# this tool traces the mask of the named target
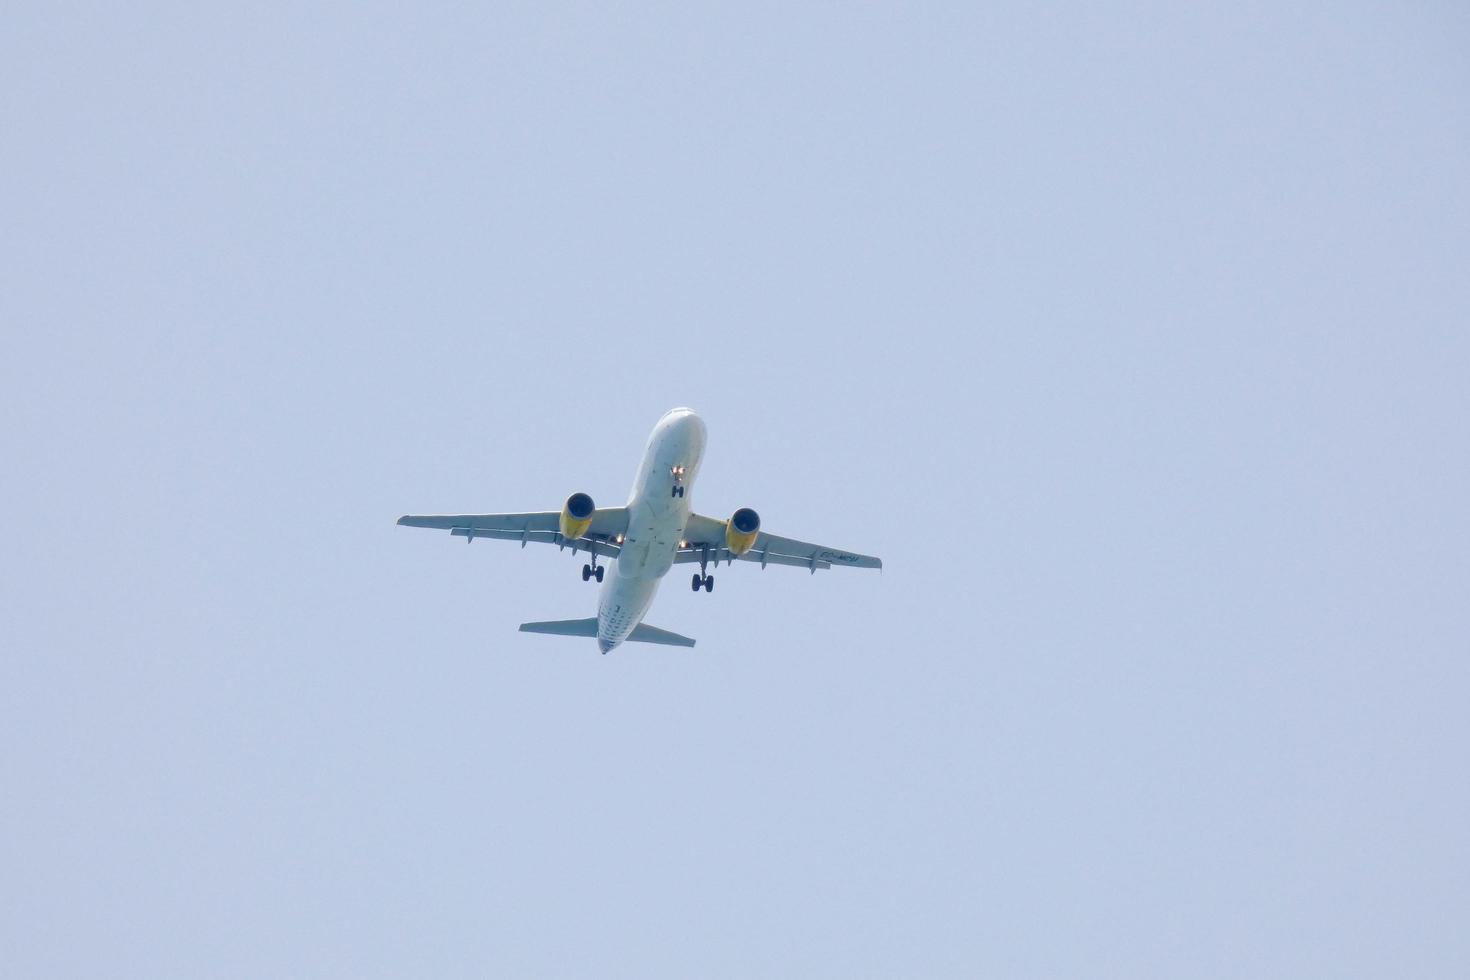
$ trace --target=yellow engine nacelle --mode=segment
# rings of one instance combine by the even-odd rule
[[[579,492],[573,494],[567,498],[559,518],[559,529],[562,536],[570,540],[577,540],[587,533],[591,526],[595,507],[593,500],[588,494]]]
[[[734,555],[743,555],[753,547],[759,534],[760,520],[757,512],[748,508],[742,508],[737,510],[727,523],[725,536],[727,549]]]

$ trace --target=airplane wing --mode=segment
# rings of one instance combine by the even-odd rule
[[[717,565],[721,561],[741,560],[760,563],[763,569],[768,563],[808,568],[813,574],[817,569],[828,569],[835,565],[862,568],[883,568],[879,558],[787,538],[761,531],[751,549],[740,556],[733,554],[726,545],[726,522],[691,513],[684,532],[685,546],[676,554],[675,563],[699,562],[703,557]]]
[[[559,531],[560,511],[477,515],[405,515],[396,522],[404,526],[449,530],[451,535],[464,538],[469,542],[481,538],[521,541],[522,546],[530,542],[547,543],[579,550],[594,551],[600,557],[615,558],[620,552],[619,539],[626,533],[628,520],[626,507],[596,509],[593,513],[591,525],[585,535],[577,539],[567,539]]]

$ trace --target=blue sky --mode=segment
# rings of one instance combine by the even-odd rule
[[[1470,967],[1470,791],[1467,787],[1470,310],[1466,12],[1450,4],[1180,10],[1175,6],[839,6],[373,5],[113,8],[43,4],[10,10],[0,36],[1,500],[11,519],[0,554],[0,955],[14,976],[1463,976]],[[711,437],[694,505],[711,516],[755,506],[770,530],[883,556],[883,575],[723,568],[712,596],[670,580],[649,621],[700,639],[694,651],[520,636],[519,621],[591,615],[578,558],[394,527],[399,514],[555,508],[573,490],[621,501],[652,423],[678,403],[701,411]]]

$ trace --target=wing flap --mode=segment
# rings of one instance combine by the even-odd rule
[[[468,542],[480,538],[554,544],[560,543],[561,537],[559,531],[522,531],[481,528],[461,528],[450,528],[451,535],[465,538]],[[616,558],[620,553],[621,547],[609,541],[586,537],[566,542],[566,546],[572,549],[574,554],[580,551],[595,552],[599,557]]]
[[[772,553],[766,556],[752,551],[737,557],[723,547],[718,549],[711,548],[709,554],[709,562],[714,565],[737,560],[794,567],[811,568],[813,562],[812,558]],[[701,559],[701,550],[685,550],[676,554],[674,563],[698,563]],[[832,563],[818,559],[815,563],[816,569],[830,569]]]

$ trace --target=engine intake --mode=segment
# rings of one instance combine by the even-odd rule
[[[728,549],[735,555],[743,555],[753,547],[759,534],[760,518],[755,510],[748,508],[742,508],[737,510],[727,523],[725,536]]]
[[[567,498],[559,518],[559,530],[564,538],[574,540],[583,537],[590,528],[595,510],[595,503],[587,493],[577,492]]]

